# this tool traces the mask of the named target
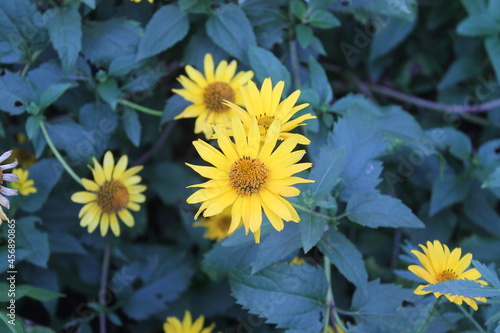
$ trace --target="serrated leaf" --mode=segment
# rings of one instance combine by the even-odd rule
[[[134,145],[138,147],[140,143],[141,133],[142,128],[137,112],[133,110],[127,108],[122,119],[124,128],[127,136]]]
[[[457,33],[464,36],[473,37],[487,37],[497,35],[500,31],[500,25],[496,21],[494,17],[488,12],[482,12],[468,17],[462,21],[457,25]]]
[[[27,249],[32,252],[26,257],[25,260],[37,266],[46,268],[50,253],[47,233],[39,230],[35,225],[37,223],[43,224],[40,218],[33,216],[28,216],[16,220],[16,244],[21,248]]]
[[[283,94],[287,95],[287,92],[290,88],[291,76],[288,70],[273,53],[257,46],[250,46],[248,49],[248,55],[251,67],[255,73],[257,79],[261,82],[263,82],[265,78],[270,77],[272,80],[274,86],[280,81],[285,81],[285,86]]]
[[[467,195],[469,191],[470,180],[465,176],[457,176],[449,171],[434,181],[432,188],[430,210],[429,215],[432,216],[441,211],[441,210],[454,204],[463,201]]]
[[[299,212],[299,215],[301,218],[299,225],[301,240],[304,253],[306,253],[319,242],[321,238],[324,233],[327,222],[325,219],[316,217],[314,215],[304,212]]]
[[[359,288],[364,288],[368,280],[368,276],[361,253],[359,251],[344,235],[335,230],[329,229],[323,236],[318,244],[319,249],[327,256],[330,261],[348,280]]]
[[[44,91],[42,93],[40,97],[38,105],[40,109],[44,109],[56,102],[64,93],[67,90],[73,85],[69,83],[64,83],[62,84],[56,84],[51,86]]]
[[[240,304],[250,312],[265,318],[268,323],[277,324],[277,328],[294,329],[304,332],[317,333],[322,329],[326,311],[325,298],[328,286],[323,269],[313,267],[307,264],[301,265],[290,265],[282,263],[271,267],[266,268],[255,274],[250,274],[249,269],[240,269],[230,275],[230,282],[233,295]]]
[[[459,295],[472,298],[477,297],[500,297],[500,288],[492,288],[471,280],[460,280],[450,280],[433,284],[430,284],[423,289],[425,291],[439,292],[444,294]]]
[[[488,282],[488,284],[494,288],[499,289],[500,289],[500,280],[498,276],[494,270],[481,263],[477,260],[472,260],[472,263],[474,267],[478,270],[481,275],[481,280]]]
[[[44,15],[48,21],[47,25],[51,41],[54,48],[57,52],[63,68],[66,73],[74,66],[82,46],[82,26],[80,13],[74,8],[66,6],[68,7],[58,7],[47,10]]]
[[[95,152],[94,156],[98,156],[103,153],[112,134],[118,125],[118,114],[112,110],[109,105],[101,102],[95,103],[87,103],[82,106],[79,111],[79,120],[81,125],[80,134],[84,139],[78,143],[80,146],[84,146],[88,149],[93,148]]]
[[[485,41],[485,47],[489,58],[495,72],[498,81],[499,79],[500,81],[500,39],[497,35],[493,37],[487,38]]]
[[[244,63],[248,63],[247,50],[252,46],[256,46],[256,40],[252,25],[245,14],[240,7],[233,4],[226,4],[221,6],[216,10],[214,15],[209,18],[206,23],[206,31],[211,40],[229,54],[235,57]]]
[[[155,12],[155,13],[147,25],[144,34],[141,39],[138,50],[137,59],[140,60],[157,54],[166,50],[185,37],[189,29],[189,21],[185,13],[180,10],[176,5],[165,5]]]
[[[332,149],[324,148],[321,151],[319,159],[314,161],[313,167],[308,178],[316,181],[310,185],[311,190],[315,193],[316,198],[319,198],[330,192],[339,181],[339,177],[344,170],[344,157],[345,147]]]
[[[347,217],[352,221],[365,226],[373,228],[382,227],[393,227],[398,228],[402,227],[413,228],[421,228],[425,226],[411,211],[411,210],[398,199],[375,192],[368,193],[355,193],[347,203],[346,211]]]
[[[325,29],[329,29],[337,27],[341,25],[341,24],[340,20],[331,13],[325,10],[318,9],[320,10],[317,10],[313,11],[309,17],[309,23],[314,26],[318,28]]]

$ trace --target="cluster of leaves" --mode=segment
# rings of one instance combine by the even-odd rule
[[[475,0],[428,2],[380,0],[239,1],[208,0],[144,1],[67,0],[62,2],[43,0],[1,0],[0,5],[0,131],[3,151],[13,148],[37,159],[29,169],[38,193],[13,198],[9,216],[16,218],[17,326],[9,325],[5,310],[0,311],[0,332],[97,331],[98,314],[105,314],[109,332],[159,332],[166,315],[181,317],[187,308],[196,316],[203,314],[223,332],[322,332],[334,297],[336,312],[351,332],[415,332],[431,314],[433,297],[414,296],[412,289],[418,281],[405,267],[416,259],[406,255],[417,244],[436,239],[474,254],[474,265],[489,284],[485,289],[470,281],[449,281],[434,285],[431,290],[490,299],[475,316],[490,332],[498,327],[500,290],[496,266],[500,263],[500,216],[497,209],[500,196],[500,105],[496,99],[500,97],[500,1]],[[256,82],[268,77],[286,82],[285,95],[294,88],[302,90],[300,99],[317,118],[303,130],[312,143],[306,148],[313,167],[308,177],[316,183],[304,185],[294,203],[300,210],[301,223],[289,223],[278,233],[265,220],[260,245],[240,230],[216,245],[203,238],[202,228],[193,228],[193,208],[183,204],[190,193],[186,186],[200,181],[183,163],[198,158],[189,143],[194,139],[191,120],[171,120],[189,104],[171,91],[186,63],[201,69],[204,53],[213,53],[215,60],[237,58],[241,69],[254,70]],[[78,223],[78,206],[70,201],[71,194],[81,189],[52,155],[56,148],[81,178],[91,176],[86,164],[110,149],[144,165],[147,202],[135,216],[136,225],[118,238],[87,233]],[[463,331],[472,328],[461,312],[447,305],[431,320],[432,332]],[[102,257],[106,242],[112,244],[110,275],[104,290],[100,289]],[[453,104],[459,109],[492,101],[483,114],[449,113]],[[8,271],[6,241],[1,242],[0,271]],[[9,302],[4,281],[0,285],[0,302]],[[296,255],[306,258],[303,265],[286,264]],[[149,109],[163,110],[157,114],[147,114]],[[400,107],[389,97],[404,101]],[[429,112],[428,107],[447,112]],[[55,147],[47,146],[49,136]],[[23,133],[30,141],[19,140]]]

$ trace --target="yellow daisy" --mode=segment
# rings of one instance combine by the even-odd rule
[[[416,275],[429,283],[426,285],[420,285],[415,289],[414,293],[418,295],[425,295],[432,292],[429,291],[422,290],[429,285],[449,280],[471,280],[486,285],[486,281],[478,280],[481,276],[478,270],[474,268],[466,270],[470,265],[473,255],[469,253],[461,258],[461,248],[455,248],[451,253],[447,245],[442,245],[437,239],[432,243],[428,240],[426,246],[419,244],[424,253],[414,250],[411,251],[419,260],[422,266],[415,265],[411,265],[407,268]],[[486,298],[482,297],[469,298],[461,295],[444,294],[449,301],[460,305],[465,302],[475,310],[479,309],[475,301],[487,302]],[[443,294],[438,292],[434,292],[434,296],[438,298]]]
[[[26,196],[32,193],[36,193],[37,191],[36,187],[34,187],[34,180],[28,179],[29,175],[29,171],[28,170],[24,170],[21,168],[16,168],[12,170],[12,173],[18,176],[19,180],[20,181],[13,182],[11,185],[12,188],[18,191],[21,195]]]
[[[205,133],[206,139],[210,139],[213,133],[212,124],[220,124],[224,123],[229,124],[233,115],[229,107],[223,104],[224,99],[242,106],[243,100],[240,90],[241,87],[251,80],[254,74],[252,71],[240,72],[235,75],[237,62],[233,60],[228,65],[227,61],[221,61],[214,71],[214,62],[211,54],[206,54],[204,58],[204,75],[188,64],[185,68],[188,77],[181,75],[178,79],[184,89],[173,89],[172,91],[194,104],[187,107],[182,113],[175,117],[175,119],[186,118],[197,118],[195,124],[195,133]]]
[[[167,317],[165,322],[163,326],[165,333],[211,333],[215,327],[215,323],[214,323],[208,327],[203,328],[205,318],[202,316],[198,317],[193,324],[192,317],[190,311],[185,311],[184,317],[182,321],[175,317]]]
[[[247,111],[244,110],[230,101],[226,102],[243,123],[246,128],[249,128],[252,121],[253,116],[257,117],[260,132],[263,139],[274,120],[279,120],[281,123],[281,131],[279,139],[283,140],[295,134],[299,139],[297,143],[307,145],[311,141],[301,134],[288,133],[299,126],[307,125],[302,121],[317,118],[309,113],[296,118],[292,120],[291,119],[296,113],[309,105],[306,103],[295,106],[301,92],[297,90],[284,100],[280,102],[284,86],[284,81],[280,81],[273,89],[271,78],[266,78],[263,83],[260,92],[254,82],[249,82],[246,87],[241,88],[245,107]]]
[[[83,186],[88,191],[83,191],[74,193],[71,198],[73,202],[85,204],[79,212],[80,224],[83,227],[88,227],[88,232],[91,233],[100,225],[100,232],[103,237],[107,234],[109,226],[115,236],[120,236],[120,226],[118,222],[118,217],[122,220],[125,225],[129,227],[133,227],[135,223],[134,218],[128,210],[139,211],[140,207],[139,203],[145,202],[145,196],[141,193],[146,190],[146,186],[137,184],[141,181],[141,177],[136,174],[143,169],[143,166],[136,166],[127,170],[128,160],[127,155],[123,155],[115,165],[113,154],[109,150],[104,157],[103,166],[93,157],[94,168],[88,166],[92,171],[94,180],[82,179]]]
[[[205,238],[219,242],[228,236],[228,232],[231,221],[231,210],[229,206],[221,213],[214,216],[208,218],[204,218],[199,221],[194,223],[193,226],[198,227],[202,227],[206,228],[204,235],[204,239]]]
[[[291,152],[298,145],[298,136],[292,136],[281,143],[278,148],[274,151],[280,132],[280,121],[274,121],[267,132],[265,140],[262,146],[257,120],[254,116],[247,135],[242,123],[237,117],[233,117],[232,126],[234,144],[222,127],[214,127],[216,132],[218,144],[222,152],[202,140],[194,141],[193,143],[201,158],[215,167],[186,164],[210,181],[189,187],[202,187],[187,199],[189,204],[202,203],[195,217],[195,220],[202,211],[205,218],[219,214],[231,205],[231,222],[229,230],[230,235],[243,223],[247,234],[249,229],[254,235],[256,244],[260,242],[260,229],[262,221],[262,209],[275,229],[279,231],[283,229],[284,225],[283,220],[297,222],[301,220],[293,206],[283,197],[291,197],[299,195],[300,191],[291,185],[299,183],[308,183],[314,181],[291,176],[311,167],[312,163],[298,163],[306,152],[303,150]]]

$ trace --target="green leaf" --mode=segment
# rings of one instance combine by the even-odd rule
[[[25,260],[37,266],[46,268],[50,253],[47,233],[40,230],[35,226],[36,223],[43,224],[40,218],[33,216],[26,217],[23,217],[15,221],[16,229],[16,243],[19,248],[23,248],[32,252],[27,256]]]
[[[161,121],[161,125],[171,120],[176,116],[182,112],[188,106],[192,104],[192,102],[189,102],[179,95],[175,94],[167,100],[165,105],[164,110]]]
[[[297,39],[301,47],[305,49],[309,47],[313,40],[314,36],[313,30],[308,26],[303,24],[300,24],[295,26],[295,32],[297,36]]]
[[[318,160],[314,160],[313,167],[308,178],[316,181],[310,185],[311,190],[315,193],[315,197],[318,199],[331,192],[335,185],[339,182],[339,178],[344,169],[344,157],[345,147],[336,148],[332,149],[329,147],[321,149]]]
[[[499,289],[500,289],[500,280],[498,276],[494,270],[490,268],[476,260],[472,260],[472,263],[474,267],[478,270],[481,275],[481,280],[485,280],[488,284],[494,288]]]
[[[369,58],[372,62],[390,52],[406,39],[416,26],[417,19],[416,17],[411,21],[410,21],[395,17],[387,24],[382,26],[380,30],[378,29],[370,45],[370,53]]]
[[[470,160],[472,152],[472,143],[470,137],[466,134],[454,128],[450,127],[445,127],[441,128],[435,128],[427,131],[427,135],[431,138],[435,138],[433,140],[438,148],[442,150],[449,149],[450,154],[462,161],[465,162]]]
[[[22,284],[16,285],[15,292],[15,298],[16,300],[20,299],[24,297],[29,297],[33,299],[37,300],[41,302],[45,302],[53,300],[64,296],[64,294],[59,293],[55,292],[45,289],[36,287],[31,285]],[[0,302],[9,302],[10,298],[8,295],[9,288],[9,283],[2,282],[0,285]]]
[[[196,183],[193,172],[178,163],[168,162],[162,162],[155,165],[146,177],[151,178],[151,183],[150,188],[157,193],[164,203],[170,204],[174,205],[182,200],[183,201],[193,192],[192,189],[187,189],[186,187],[195,183]],[[164,171],[168,169],[168,173]]]
[[[38,101],[38,93],[37,93],[29,80],[5,69],[1,69],[0,72],[0,99],[3,103],[0,103],[0,109],[9,113],[12,115],[18,115],[24,112],[30,103]]]
[[[0,5],[0,63],[5,64],[9,64],[31,60],[33,53],[38,52],[45,47],[48,40],[48,36],[43,21],[38,18],[42,15],[37,10],[36,5],[27,0],[1,0]]]
[[[318,94],[320,99],[320,103],[329,104],[333,98],[333,92],[324,68],[318,63],[318,61],[311,56],[309,56],[309,80],[311,88],[315,90]]]
[[[476,77],[481,74],[481,70],[480,66],[477,66],[477,60],[470,57],[464,57],[459,58],[451,64],[447,71],[437,86],[438,90],[442,90],[450,88],[460,83]]]
[[[319,249],[325,254],[333,265],[337,267],[341,274],[345,276],[348,280],[359,288],[364,288],[368,280],[368,276],[361,253],[359,251],[344,235],[335,230],[329,229],[322,237],[318,245]]]
[[[300,0],[292,0],[291,5],[291,9],[296,18],[297,18],[301,21],[303,21],[306,15],[307,9],[307,8],[304,2]]]
[[[29,173],[29,179],[31,179],[35,182],[33,186],[37,189],[37,193],[32,193],[23,198],[21,209],[27,212],[32,213],[39,210],[47,200],[52,190],[59,181],[63,171],[63,169],[59,161],[55,158],[46,158],[38,161],[28,169]]]
[[[142,127],[138,115],[136,111],[128,108],[126,108],[122,119],[124,128],[127,136],[134,145],[134,146],[138,147],[140,143],[141,133]]]
[[[108,78],[107,80],[98,84],[96,90],[100,97],[114,110],[116,109],[117,101],[119,97],[120,97],[122,93],[119,88],[116,79]]]
[[[25,325],[23,321],[18,317],[14,314],[6,313],[4,311],[0,311],[0,331],[6,333],[10,332],[15,333],[25,333],[26,331]],[[11,324],[14,323],[16,324]]]
[[[487,38],[485,41],[485,46],[487,53],[496,75],[498,81],[499,79],[500,81],[500,39],[497,35],[493,37]]]
[[[313,11],[320,9],[324,9],[337,0],[309,0],[309,4],[308,5],[310,10]]]
[[[79,146],[83,153],[93,148],[95,155],[99,156],[106,150],[108,141],[118,125],[118,114],[111,109],[106,103],[86,103],[79,109],[79,119],[82,128],[80,132],[83,138],[81,140],[77,145]],[[81,154],[83,159],[86,154]]]
[[[172,253],[166,249],[158,246],[150,247],[151,252],[142,259],[123,266],[121,270],[116,273],[117,278],[123,277],[123,282],[126,286],[119,295],[125,299],[122,310],[131,318],[137,320],[143,320],[164,310],[166,306],[166,304],[178,298],[180,294],[186,290],[193,274],[193,270],[188,259],[184,253]],[[136,246],[129,249],[144,253],[144,246]],[[137,290],[131,290],[134,283],[142,282]]]
[[[462,21],[457,25],[457,33],[464,36],[473,37],[487,37],[497,35],[500,31],[500,25],[488,11],[480,13],[468,17]]]
[[[29,139],[31,139],[37,135],[39,131],[40,124],[43,119],[43,115],[39,115],[29,116],[26,121],[26,126],[25,124],[26,129],[26,133]]]
[[[429,215],[433,216],[441,210],[454,204],[463,201],[467,195],[470,189],[470,180],[466,175],[458,176],[454,175],[450,169],[443,176],[436,179],[432,186],[430,209]]]
[[[302,246],[305,253],[309,252],[309,250],[317,244],[321,238],[325,231],[327,221],[325,219],[317,217],[309,213],[305,212],[299,211],[299,215],[301,219],[299,226],[300,233]]]
[[[476,15],[486,11],[487,9],[485,0],[461,0],[462,4],[470,15]]]
[[[309,17],[309,23],[314,26],[318,28],[325,29],[329,29],[337,27],[341,25],[341,24],[340,20],[331,13],[325,10],[314,10]]]
[[[441,293],[455,295],[461,295],[467,297],[500,297],[500,288],[494,288],[480,284],[480,283],[470,280],[460,280],[450,280],[429,285],[422,290],[426,291],[439,292]]]
[[[95,9],[96,5],[96,0],[80,0],[92,9]]]
[[[267,323],[276,324],[278,328],[314,333],[320,332],[322,328],[326,310],[325,297],[328,288],[323,269],[311,266],[307,264],[301,265],[289,265],[283,263],[266,268],[255,274],[250,274],[249,269],[240,269],[230,275],[230,282],[233,295],[240,304],[251,313],[257,314],[259,317],[266,318]]]
[[[248,49],[248,56],[250,60],[250,65],[255,73],[257,79],[261,82],[269,76],[272,80],[274,86],[280,81],[285,81],[284,95],[286,95],[288,90],[290,89],[291,75],[287,69],[275,55],[271,52],[257,46],[250,46]]]
[[[189,28],[189,21],[186,14],[179,9],[176,5],[165,5],[155,12],[155,13],[147,25],[139,46],[137,58],[139,60],[155,55],[166,50],[184,38],[188,32]]]
[[[63,95],[65,91],[72,87],[72,84],[68,83],[64,83],[60,84],[56,84],[51,86],[41,93],[38,105],[42,110],[46,108],[54,103]]]
[[[120,56],[112,60],[111,61],[109,66],[108,73],[111,76],[119,77],[124,76],[128,74],[133,70],[138,68],[144,65],[146,61],[140,61],[136,62],[135,60],[136,56],[133,54],[125,54],[127,55]]]
[[[80,241],[73,236],[67,233],[59,232],[49,232],[49,238],[50,248],[52,253],[78,254],[81,255],[88,255],[88,253],[85,249],[80,243]]]
[[[414,228],[421,228],[425,226],[411,211],[411,210],[398,199],[375,192],[368,193],[355,193],[348,202],[346,209],[347,217],[352,221],[365,226],[373,228],[382,227],[392,227],[397,228],[401,227]]]
[[[279,232],[273,231],[260,243],[258,253],[252,265],[252,275],[264,268],[288,257],[292,252],[296,251],[300,248],[299,229],[297,224],[292,222],[286,224],[283,230]]]
[[[57,52],[63,68],[65,72],[68,72],[75,64],[82,46],[82,29],[81,16],[77,9],[67,6],[65,7],[58,7],[47,10],[44,15],[47,21],[47,25],[53,47]]]
[[[486,180],[482,185],[483,188],[496,188],[500,187],[500,167],[497,167],[497,169],[495,169],[493,173],[490,174]]]
[[[217,8],[214,15],[209,18],[206,23],[206,31],[211,40],[229,54],[235,57],[244,63],[248,63],[247,50],[251,47],[256,45],[256,40],[251,23],[240,7],[233,4],[226,4]]]
[[[471,187],[469,194],[464,201],[463,212],[474,224],[493,235],[500,236],[500,216],[495,208],[496,202],[492,195],[486,190],[482,190],[477,187]]]

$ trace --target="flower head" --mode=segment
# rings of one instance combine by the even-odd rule
[[[137,3],[138,3],[142,1],[143,0],[130,0]],[[148,0],[149,3],[153,3],[154,0]]]
[[[182,113],[175,117],[175,119],[184,118],[197,118],[195,124],[195,133],[205,133],[206,139],[210,139],[213,133],[213,124],[230,123],[233,115],[229,107],[222,102],[227,101],[232,102],[238,105],[242,105],[243,101],[240,90],[241,87],[251,80],[254,75],[252,71],[240,72],[235,75],[237,65],[237,61],[231,61],[228,65],[227,61],[221,61],[214,71],[214,62],[211,54],[206,54],[204,60],[204,75],[188,64],[185,69],[188,76],[181,75],[178,79],[184,89],[173,89],[172,91],[194,104],[187,107]]]
[[[14,160],[14,162],[3,165],[0,165],[0,184],[4,184],[4,181],[9,182],[18,181],[19,179],[17,175],[13,173],[6,174],[2,171],[16,167],[18,164],[17,160]],[[7,209],[10,208],[10,203],[8,199],[3,196],[4,195],[10,196],[18,194],[18,190],[5,187],[2,185],[0,185],[0,205],[6,207]],[[4,161],[10,157],[12,153],[12,150],[3,153],[0,157],[0,163]]]
[[[133,227],[135,222],[133,216],[128,210],[139,211],[140,207],[139,203],[145,202],[145,196],[141,193],[146,190],[146,186],[137,184],[142,180],[140,176],[136,175],[143,167],[138,165],[127,170],[128,159],[127,155],[123,155],[115,165],[112,153],[109,150],[104,157],[103,167],[94,157],[94,168],[88,166],[92,171],[94,180],[82,179],[83,186],[88,191],[83,191],[74,193],[71,198],[73,202],[84,204],[79,213],[80,223],[81,227],[88,227],[88,232],[91,233],[100,225],[100,230],[103,237],[107,234],[109,226],[116,237],[120,235],[120,226],[118,222],[118,216],[126,226]]]
[[[196,227],[202,227],[206,228],[204,235],[204,239],[205,238],[219,242],[228,236],[228,232],[231,222],[231,210],[229,206],[221,213],[211,217],[206,218],[202,218],[201,221],[195,222],[193,225]]]
[[[163,326],[165,333],[211,333],[215,327],[215,323],[214,323],[208,327],[203,328],[205,318],[202,316],[198,317],[193,324],[192,317],[190,311],[185,311],[184,317],[182,321],[175,317],[167,317],[165,322]]]
[[[231,223],[229,229],[231,235],[242,223],[248,235],[249,229],[254,234],[256,243],[260,242],[260,229],[262,221],[262,209],[276,230],[281,231],[284,227],[283,220],[297,222],[301,220],[293,206],[283,197],[291,197],[299,195],[300,191],[291,185],[299,183],[308,183],[314,181],[292,176],[292,175],[312,167],[312,163],[297,163],[306,154],[304,150],[292,151],[298,145],[298,136],[292,136],[281,143],[278,148],[274,151],[280,132],[280,121],[274,121],[267,132],[265,140],[262,145],[257,118],[253,118],[247,133],[240,120],[233,116],[232,125],[234,143],[222,127],[215,127],[218,144],[222,152],[201,140],[192,142],[201,157],[215,167],[186,164],[210,181],[192,186],[191,187],[202,187],[187,199],[189,204],[202,203],[195,217],[195,220],[202,211],[205,218],[219,214],[231,205]]]
[[[426,285],[420,285],[415,289],[414,293],[418,295],[424,295],[432,292],[422,290],[429,285],[450,280],[471,280],[484,285],[487,283],[478,279],[482,276],[476,268],[465,270],[470,266],[473,255],[469,253],[461,258],[461,248],[455,248],[451,253],[447,245],[442,245],[439,241],[435,240],[432,244],[429,240],[426,244],[427,248],[423,245],[419,245],[424,253],[414,250],[411,251],[419,260],[422,266],[415,265],[411,265],[407,268],[416,275],[429,283]],[[461,295],[444,294],[449,301],[460,305],[464,302],[477,311],[478,307],[475,301],[486,302],[486,298],[482,297],[469,298]],[[438,292],[434,292],[434,296],[438,298],[443,294]]]
[[[301,134],[288,133],[292,130],[299,126],[304,125],[303,121],[310,119],[317,118],[309,113],[296,118],[292,120],[292,116],[309,105],[307,103],[294,106],[300,95],[300,90],[297,90],[284,100],[280,102],[284,86],[284,81],[279,81],[273,89],[272,82],[270,78],[266,78],[263,83],[260,92],[254,82],[249,82],[247,86],[241,89],[245,107],[247,111],[244,110],[230,101],[226,102],[243,123],[246,128],[250,127],[253,116],[257,117],[259,128],[262,138],[264,138],[270,126],[275,119],[281,121],[281,131],[279,137],[282,140],[294,135],[298,137],[298,144],[309,144],[311,141]]]
[[[29,171],[28,170],[24,170],[21,168],[17,168],[13,169],[12,173],[18,176],[19,180],[11,184],[11,187],[19,192],[21,195],[26,196],[32,193],[36,193],[37,191],[36,187],[34,187],[34,180],[28,179],[29,175]]]

